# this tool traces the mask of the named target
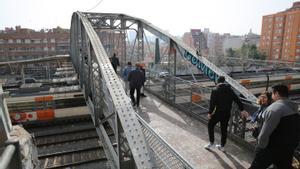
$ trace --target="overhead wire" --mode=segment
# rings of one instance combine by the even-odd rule
[[[100,0],[95,6],[88,10],[86,11],[90,11],[96,8],[103,0]]]

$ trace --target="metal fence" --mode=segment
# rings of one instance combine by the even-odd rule
[[[157,72],[149,72],[147,79],[146,88],[147,90],[158,97],[171,105],[196,118],[204,123],[208,123],[207,114],[209,105],[210,95],[212,89],[211,86],[214,85],[212,82],[193,82],[189,80],[185,80],[181,78],[168,75],[164,76],[160,76]],[[251,136],[251,132],[246,128],[251,127],[246,122],[246,120],[241,117],[236,104],[233,104],[232,113],[231,111],[232,117],[229,122],[229,130],[228,134],[231,138],[247,148],[253,149],[255,140]],[[245,109],[251,113],[257,110],[258,106],[249,102],[244,101]]]
[[[150,150],[154,156],[156,164],[155,164],[154,168],[165,169],[191,169],[195,168],[193,167],[182,157],[162,138],[143,120],[138,114],[137,116],[142,127],[143,132],[146,138],[146,140],[150,149]]]
[[[208,123],[207,115],[211,90],[211,85],[206,82],[193,82],[176,77],[172,76],[166,75],[161,76],[158,72],[152,72],[150,71],[147,78],[146,86],[146,90],[163,100],[169,104],[190,115],[196,118],[200,121],[204,123]],[[228,136],[240,145],[250,150],[254,150],[255,145],[256,141],[252,136],[252,131],[248,129],[251,128],[251,124],[243,118],[241,118],[240,113],[235,103],[233,106],[231,114],[232,114],[228,127]],[[245,109],[251,114],[258,109],[258,104],[250,102],[241,98]],[[300,161],[300,143],[295,152],[295,157]]]

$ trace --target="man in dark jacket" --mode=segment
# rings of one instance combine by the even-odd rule
[[[288,99],[288,87],[284,85],[277,85],[272,87],[272,99],[275,101],[263,112],[262,117],[263,123],[262,128],[258,137],[258,143],[255,150],[255,156],[250,168],[251,169],[264,169],[268,168],[272,163],[279,169],[292,169],[292,159],[294,151],[299,143],[300,125],[300,116],[298,110],[298,105]]]
[[[113,57],[111,59],[111,63],[115,71],[116,72],[117,72],[117,68],[120,64],[119,65],[119,60],[116,56],[116,53],[113,53]]]
[[[136,67],[136,69],[130,72],[128,78],[130,89],[130,94],[131,100],[133,104],[134,107],[135,105],[138,107],[139,107],[140,95],[140,90],[144,82],[144,77],[143,73],[140,69],[140,66],[137,62]],[[136,103],[135,100],[134,93],[136,89],[137,94],[136,95]]]
[[[141,92],[140,96],[144,97],[148,97],[144,94],[144,85],[146,81],[146,74],[145,65],[143,62],[141,65],[140,63],[140,68],[143,73],[144,77],[143,82],[143,84],[141,88]]]
[[[240,110],[242,111],[244,110],[243,105],[240,100],[237,96],[232,89],[230,85],[226,84],[225,83],[225,78],[224,76],[220,76],[217,81],[217,85],[212,91],[210,99],[210,103],[208,115],[209,122],[208,123],[208,127],[209,139],[210,143],[204,147],[207,149],[209,149],[214,147],[214,129],[215,125],[219,122],[221,123],[221,144],[216,146],[220,151],[225,151],[224,147],[226,143],[228,122],[230,118],[231,113],[231,109],[233,101],[237,103]]]

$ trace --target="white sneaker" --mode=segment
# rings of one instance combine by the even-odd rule
[[[224,146],[222,146],[219,144],[215,146],[220,150],[220,151],[225,152],[225,150]]]
[[[209,150],[213,148],[214,148],[214,144],[213,143],[209,143],[209,144],[203,147],[208,150]]]

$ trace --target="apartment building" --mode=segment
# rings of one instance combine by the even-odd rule
[[[206,50],[207,50],[207,41],[203,33],[200,29],[192,29],[190,30],[193,41],[193,44],[197,51],[201,52],[201,55],[204,55]]]
[[[17,60],[38,58],[43,57],[56,55],[63,54],[69,54],[70,48],[70,33],[68,29],[63,29],[59,27],[47,30],[43,29],[39,31],[34,30],[25,28],[21,28],[21,26],[17,26],[14,28],[5,28],[5,30],[0,30],[0,61],[13,61]]]
[[[279,12],[275,14],[272,14],[264,16],[263,15],[262,26],[260,44],[260,50],[267,55],[269,60],[275,60],[296,62],[300,62],[300,1],[298,2],[294,2],[292,7],[284,11]]]

